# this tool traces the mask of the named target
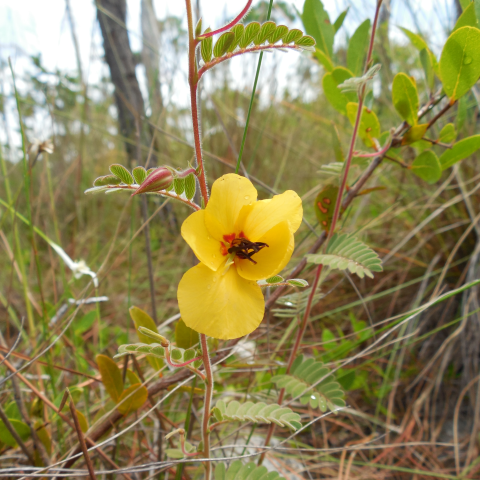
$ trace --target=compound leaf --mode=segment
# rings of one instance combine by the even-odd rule
[[[381,260],[376,252],[355,237],[347,234],[334,234],[332,237],[325,254],[307,254],[306,257],[309,263],[321,264],[342,270],[348,269],[351,273],[355,273],[362,279],[365,275],[373,279],[373,272],[382,272]]]

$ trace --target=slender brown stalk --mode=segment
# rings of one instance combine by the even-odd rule
[[[200,333],[200,340],[206,376],[205,387],[205,396],[203,418],[202,425],[203,453],[205,458],[210,458],[210,426],[209,426],[211,406],[214,382],[213,381],[213,376],[206,335]],[[211,462],[205,462],[205,480],[210,480],[211,476]]]
[[[363,85],[359,93],[359,100],[357,113],[347,158],[340,187],[338,193],[331,225],[325,241],[326,246],[333,235],[340,214],[343,196],[346,188],[348,175],[352,160],[360,123],[367,86]],[[321,276],[324,264],[320,264],[317,269],[308,299],[302,322],[298,330],[294,345],[291,351],[286,371],[287,375],[289,373],[301,344],[308,322],[314,298]],[[375,36],[381,5],[383,0],[377,0],[375,15],[364,72],[365,74],[368,70],[372,59],[373,48]],[[268,430],[264,446],[268,446],[275,428],[273,423]],[[278,403],[281,404],[284,398],[285,390],[281,389],[278,399]],[[265,452],[260,456],[259,465],[264,461]]]
[[[91,480],[96,480],[96,477],[94,469],[93,464],[89,455],[88,452],[83,433],[81,429],[76,410],[74,402],[72,397],[69,392],[70,401],[69,404],[70,410],[74,423],[75,428],[80,445],[86,462],[87,468],[89,472]]]

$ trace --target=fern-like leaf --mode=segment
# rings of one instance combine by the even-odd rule
[[[334,234],[329,244],[325,254],[306,254],[307,262],[311,263],[320,264],[341,270],[348,270],[362,278],[366,275],[373,279],[373,272],[382,272],[381,260],[376,252],[355,237],[347,234]]]
[[[222,400],[219,400],[213,410],[213,413],[218,421],[247,421],[257,423],[274,423],[281,427],[287,427],[294,431],[298,430],[302,425],[300,420],[300,416],[289,408],[281,406],[277,404],[266,404],[263,402],[256,403],[249,401],[242,404],[237,401],[232,401],[227,404]]]
[[[334,380],[330,373],[330,370],[321,363],[312,358],[304,359],[302,354],[294,360],[290,374],[276,375],[271,380],[279,388],[284,388],[286,393],[294,397],[301,396],[300,401],[304,405],[309,404],[313,408],[318,408],[323,412],[330,410],[333,412],[346,405],[343,399],[344,393],[341,389],[340,384]],[[324,379],[312,389],[302,395],[305,391],[322,378]]]
[[[265,466],[258,466],[252,462],[244,464],[239,460],[235,460],[231,464],[227,471],[227,469],[224,463],[218,463],[215,469],[215,475],[214,473],[215,480],[285,480],[285,477],[281,477],[278,472],[271,471],[269,472]]]

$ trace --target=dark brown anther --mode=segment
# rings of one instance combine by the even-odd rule
[[[252,242],[245,238],[236,238],[232,241],[231,246],[228,250],[228,254],[234,254],[241,259],[247,259],[253,263],[257,265],[257,262],[251,258],[255,254],[265,247],[268,247],[268,244],[261,242]]]

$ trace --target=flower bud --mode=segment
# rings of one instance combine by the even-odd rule
[[[149,174],[133,195],[150,192],[157,192],[165,189],[169,187],[173,182],[174,178],[172,173],[169,168],[163,167],[159,167]]]

